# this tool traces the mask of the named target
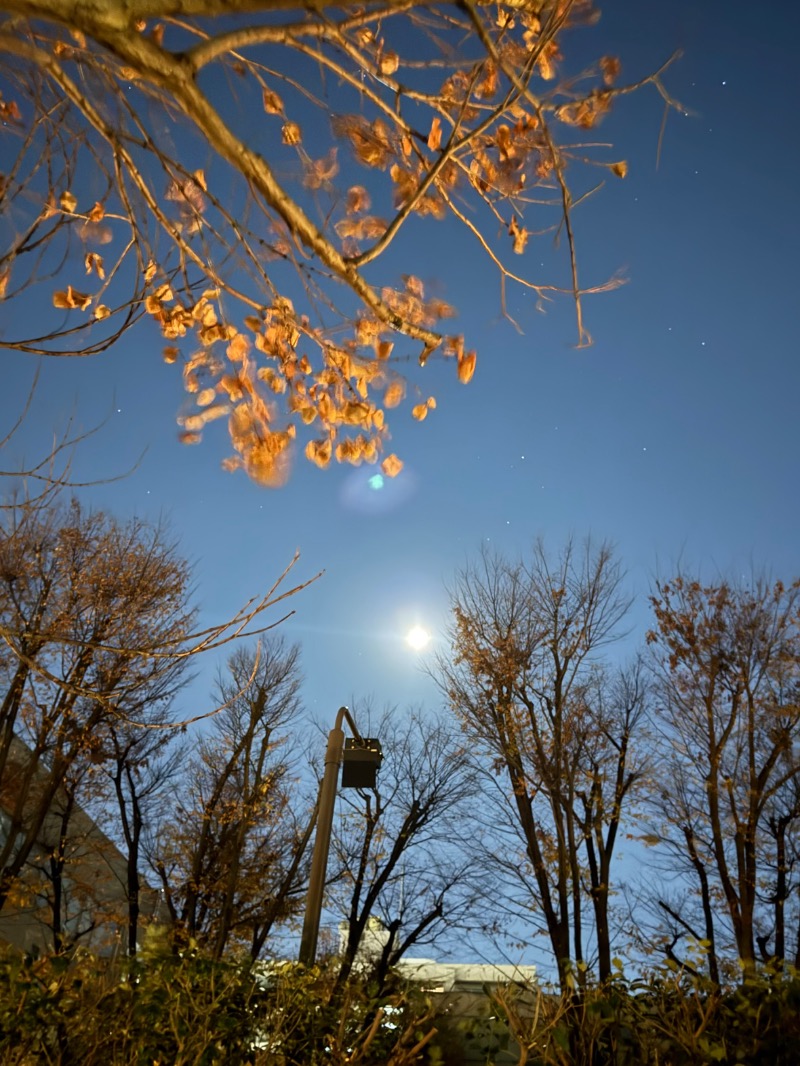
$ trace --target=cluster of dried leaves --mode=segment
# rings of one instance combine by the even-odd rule
[[[399,341],[417,341],[422,365],[434,350],[455,361],[459,381],[470,381],[477,356],[441,324],[456,313],[445,301],[428,298],[416,273],[378,278],[376,262],[418,253],[428,227],[445,218],[464,228],[498,274],[504,313],[506,284],[513,282],[541,300],[564,290],[575,300],[579,344],[587,343],[580,297],[616,283],[584,286],[579,281],[572,224],[573,205],[587,194],[586,166],[624,177],[627,164],[606,158],[608,146],[574,144],[575,129],[593,129],[619,96],[649,82],[671,103],[657,73],[634,85],[619,86],[620,62],[605,56],[592,69],[559,79],[563,31],[597,18],[591,0],[507,0],[496,5],[398,0],[332,8],[238,0],[195,0],[191,3],[115,0],[99,5],[67,5],[61,0],[0,0],[0,49],[6,61],[0,84],[3,154],[9,161],[0,188],[7,240],[0,250],[0,296],[29,308],[28,294],[44,283],[56,314],[18,314],[4,346],[40,353],[89,354],[104,350],[141,317],[154,319],[167,343],[166,361],[182,361],[191,408],[180,416],[183,440],[197,442],[207,422],[225,416],[236,455],[225,463],[268,485],[283,483],[293,442],[302,433],[306,456],[316,464],[378,462],[392,476],[403,464],[387,450],[386,412],[405,396],[407,351],[398,352]],[[508,267],[508,254],[524,256],[533,236],[563,230],[571,280],[565,289]],[[412,413],[420,420],[435,406],[415,390]]]

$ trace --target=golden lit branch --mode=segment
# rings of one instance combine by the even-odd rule
[[[557,78],[565,29],[593,21],[591,0],[542,0],[530,5],[411,0],[311,10],[299,3],[129,0],[90,5],[57,0],[0,0],[0,10],[12,16],[1,25],[0,50],[8,58],[0,83],[4,137],[17,148],[1,191],[19,218],[18,231],[0,252],[0,283],[8,301],[41,286],[52,315],[29,337],[19,317],[1,345],[38,353],[81,354],[105,350],[145,315],[161,330],[166,362],[179,363],[193,410],[180,416],[181,440],[195,444],[212,420],[226,419],[234,455],[224,463],[266,485],[282,485],[299,442],[311,462],[380,463],[388,476],[403,466],[387,449],[389,421],[383,397],[398,375],[392,364],[403,338],[421,344],[421,366],[432,352],[456,360],[458,378],[468,381],[476,359],[456,329],[441,329],[456,308],[426,295],[416,259],[418,225],[431,228],[451,215],[471,231],[488,263],[500,271],[502,307],[510,284],[541,295],[568,292],[575,303],[579,344],[589,343],[580,297],[617,285],[581,283],[573,211],[589,195],[583,171],[598,165],[623,178],[627,164],[605,159],[606,145],[567,142],[559,130],[591,129],[625,95],[651,84],[675,108],[659,71],[630,85],[617,85],[620,62],[605,56],[576,82]],[[525,260],[529,238],[564,228],[571,282],[567,289],[531,278]],[[79,243],[86,276],[72,276],[72,254]],[[513,271],[503,264],[508,251],[523,258]],[[85,204],[74,193],[92,188]]]

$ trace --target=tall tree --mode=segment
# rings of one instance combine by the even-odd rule
[[[435,222],[445,219],[463,231],[496,278],[504,315],[510,285],[543,301],[563,291],[576,303],[578,343],[588,343],[581,296],[616,286],[617,280],[579,278],[573,207],[608,174],[623,178],[628,167],[588,132],[630,91],[649,83],[671,104],[658,72],[635,84],[619,85],[620,63],[605,55],[579,77],[558,76],[570,29],[596,21],[592,0],[504,0],[492,6],[470,0],[375,0],[366,5],[304,6],[293,0],[110,0],[98,5],[61,0],[3,0],[0,4],[0,116],[8,160],[1,194],[10,214],[0,254],[0,291],[21,308],[0,346],[33,352],[89,354],[104,350],[142,317],[152,318],[166,341],[165,359],[183,359],[184,382],[193,406],[180,420],[186,441],[196,441],[209,420],[227,417],[236,465],[267,485],[284,479],[292,439],[315,425],[305,453],[314,463],[377,461],[386,440],[385,413],[403,398],[404,381],[389,359],[395,342],[416,341],[422,365],[437,348],[468,382],[476,355],[441,325],[455,310],[424,293],[417,250],[435,238]],[[566,281],[543,278],[522,257],[531,234],[565,233]],[[423,399],[412,411],[421,420],[435,404]],[[387,475],[400,470],[397,456],[382,460]]]
[[[295,796],[286,749],[287,731],[301,711],[299,649],[276,639],[265,642],[256,650],[240,648],[229,658],[227,674],[219,678],[216,695],[222,710],[213,718],[209,733],[200,742],[176,788],[174,813],[164,826],[157,849],[156,864],[178,939],[190,937],[205,945],[218,959],[233,942],[246,948],[257,958],[271,930],[295,911],[303,882],[304,858],[311,831],[310,810]]]
[[[106,785],[103,806],[118,826],[117,835],[125,857],[127,917],[126,951],[131,956],[136,955],[142,916],[142,893],[147,884],[143,868],[146,856],[153,852],[156,827],[168,798],[168,792],[183,763],[186,753],[169,728],[170,718],[164,719],[162,710],[161,721],[154,721],[151,716],[145,729],[130,726],[124,722],[114,721],[108,724],[106,752],[103,767],[106,777]],[[147,719],[147,708],[137,708],[137,717]]]
[[[475,797],[475,776],[458,735],[441,716],[390,709],[376,716],[364,705],[355,714],[359,728],[381,740],[384,756],[374,789],[342,789],[340,796],[340,816],[335,824],[332,843],[333,859],[329,895],[333,909],[342,916],[344,932],[338,983],[344,984],[356,963],[369,967],[383,983],[391,967],[413,946],[436,943],[439,938],[465,928],[475,907],[482,906],[482,885],[473,858],[474,836],[468,846],[470,801]]]
[[[616,637],[628,607],[621,572],[608,545],[577,547],[570,541],[554,561],[538,541],[528,561],[513,562],[484,550],[478,561],[459,572],[450,596],[453,616],[451,653],[439,657],[438,678],[490,782],[486,798],[496,800],[498,833],[503,825],[518,843],[495,849],[506,874],[516,879],[527,915],[541,913],[563,988],[570,984],[572,965],[587,963],[587,887],[600,977],[605,980],[611,973],[611,932],[609,914],[613,856],[624,808],[644,768],[633,742],[645,708],[645,690],[638,668],[611,682],[598,663],[603,648]]]
[[[719,977],[719,956],[729,944],[749,970],[759,956],[785,959],[791,864],[800,813],[800,761],[797,754],[800,725],[800,581],[789,586],[757,577],[750,582],[704,585],[685,573],[658,583],[652,602],[656,625],[650,634],[659,694],[658,713],[663,739],[659,819],[655,831],[682,862],[701,910],[697,919],[693,908],[672,917],[706,947],[712,976]],[[798,959],[799,939],[792,957]]]
[[[0,633],[3,639],[0,662],[5,691],[0,707],[0,799],[9,827],[0,844],[0,908],[41,840],[42,829],[70,774],[89,762],[103,759],[108,722],[126,717],[126,707],[139,708],[167,700],[181,680],[186,660],[169,652],[184,645],[194,615],[188,603],[189,568],[161,529],[136,519],[123,525],[104,513],[88,513],[75,502],[65,507],[22,504],[0,515]]]

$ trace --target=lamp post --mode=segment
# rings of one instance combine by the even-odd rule
[[[299,962],[307,967],[313,966],[315,961],[336,794],[338,773],[344,753],[346,761],[358,761],[358,766],[351,773],[349,781],[343,779],[343,787],[373,787],[382,756],[379,742],[373,738],[362,739],[348,708],[343,706],[338,710],[334,726],[329,733],[326,751],[324,772],[319,794],[317,824],[299,955]],[[341,725],[346,718],[356,743],[345,752],[345,735]]]

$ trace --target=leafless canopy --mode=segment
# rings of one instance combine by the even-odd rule
[[[435,240],[435,221],[449,218],[467,230],[477,253],[497,275],[503,307],[508,283],[542,300],[564,291],[575,301],[579,344],[588,343],[581,296],[616,285],[616,280],[583,281],[578,274],[572,211],[608,175],[624,177],[627,166],[604,145],[580,143],[620,96],[650,82],[669,103],[658,72],[636,85],[619,85],[620,62],[608,55],[575,76],[559,77],[563,31],[596,20],[591,0],[505,0],[499,3],[388,0],[336,7],[277,0],[106,0],[102,4],[52,0],[0,0],[0,117],[4,173],[1,180],[0,297],[19,305],[0,345],[32,353],[87,354],[104,351],[140,318],[153,319],[166,343],[166,361],[181,361],[189,403],[180,419],[184,440],[195,443],[209,420],[227,418],[235,455],[227,463],[270,485],[284,480],[293,438],[313,425],[304,453],[315,463],[381,461],[386,474],[397,473],[401,461],[385,452],[385,411],[402,401],[406,383],[393,364],[397,342],[414,341],[422,364],[434,350],[454,361],[460,381],[470,380],[477,356],[441,325],[455,310],[427,295],[417,273],[420,244]],[[524,257],[529,240],[548,232],[564,235],[564,278],[541,279]],[[436,404],[420,395],[412,411],[419,420]]]

